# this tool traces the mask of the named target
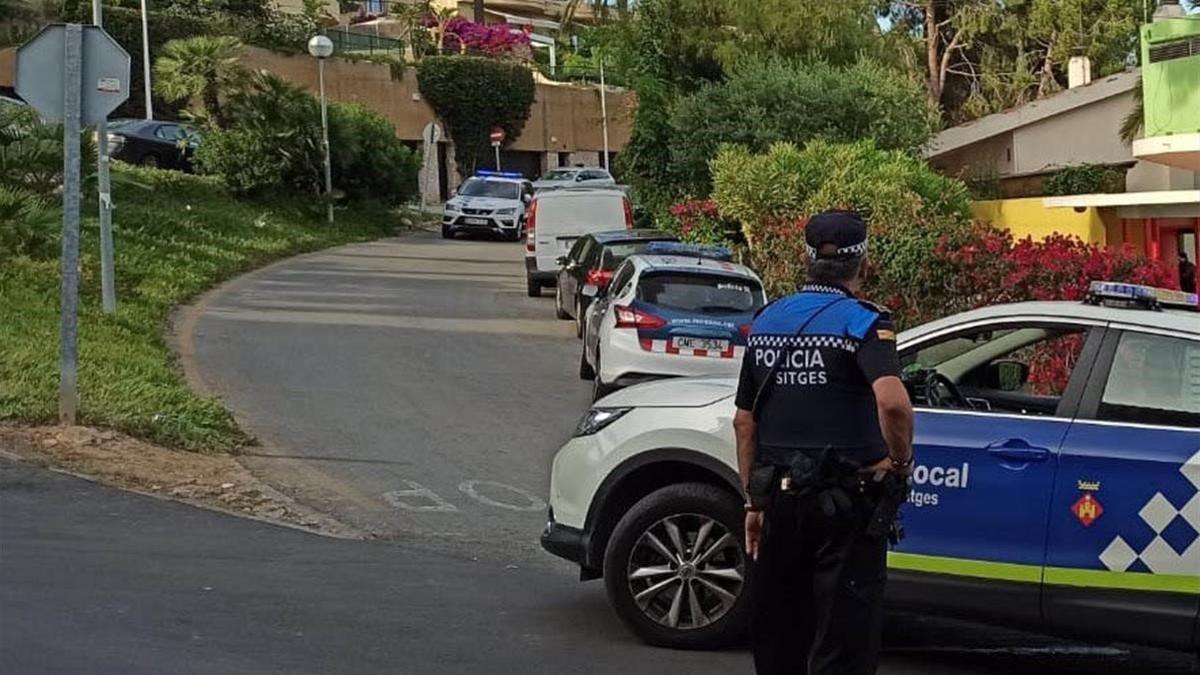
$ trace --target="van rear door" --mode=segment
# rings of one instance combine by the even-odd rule
[[[544,193],[539,196],[535,231],[537,268],[542,271],[556,270],[556,258],[567,255],[576,239],[589,233],[623,229],[627,228],[625,204],[626,199],[622,194],[611,192],[562,192],[558,193]]]

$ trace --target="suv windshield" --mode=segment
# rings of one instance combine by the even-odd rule
[[[516,182],[500,181],[489,181],[472,178],[467,180],[460,188],[459,194],[465,196],[475,196],[508,199],[519,199],[519,186]]]
[[[753,312],[765,305],[765,295],[760,284],[756,280],[719,274],[693,274],[674,272],[645,275],[641,278],[637,291],[637,299],[665,308],[704,314],[724,314]]]
[[[555,170],[557,171],[552,171],[542,177],[543,180],[572,180],[575,176],[577,172],[573,170]]]

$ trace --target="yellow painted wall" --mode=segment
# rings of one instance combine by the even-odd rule
[[[979,221],[1010,230],[1016,238],[1033,237],[1036,241],[1054,233],[1077,236],[1084,241],[1103,245],[1107,243],[1109,228],[1114,227],[1120,232],[1120,220],[1106,209],[1087,208],[1080,212],[1070,208],[1046,208],[1041,197],[977,201],[972,203],[972,214]]]

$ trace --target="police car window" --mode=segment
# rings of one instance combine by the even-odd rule
[[[724,314],[753,312],[765,305],[765,296],[759,283],[751,279],[712,274],[658,273],[643,276],[638,285],[637,299],[664,308],[704,314]]]
[[[572,260],[579,261],[583,261],[583,249],[589,238],[585,237],[586,238],[581,238],[575,241],[568,253],[568,258]]]
[[[467,180],[459,190],[459,195],[511,199],[519,199],[519,186],[516,182],[500,181],[489,181],[472,178]]]
[[[954,336],[903,354],[900,359],[904,378],[919,405],[966,408],[982,411],[1009,412],[1037,415],[1053,415],[1078,361],[1086,335],[1086,329],[1081,327],[1049,327],[1030,326],[979,330]],[[927,387],[934,375],[947,379],[957,389],[959,396],[930,397]]]
[[[625,264],[620,267],[616,273],[613,281],[611,285],[614,297],[622,296],[627,292],[633,277],[634,271],[632,264]]]
[[[1106,420],[1194,427],[1200,428],[1200,341],[1156,335],[1125,332],[1120,338],[1101,399],[1099,418]]]

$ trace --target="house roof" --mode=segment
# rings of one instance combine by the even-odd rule
[[[1065,90],[1051,96],[1028,103],[1009,110],[983,117],[945,130],[935,136],[926,152],[926,157],[933,158],[1066,112],[1131,91],[1137,86],[1140,72],[1134,69],[1096,80],[1087,85]]]
[[[1171,190],[1125,193],[1103,193],[1048,197],[1043,199],[1043,205],[1047,208],[1065,208],[1149,206],[1159,206],[1200,204],[1200,190]]]

